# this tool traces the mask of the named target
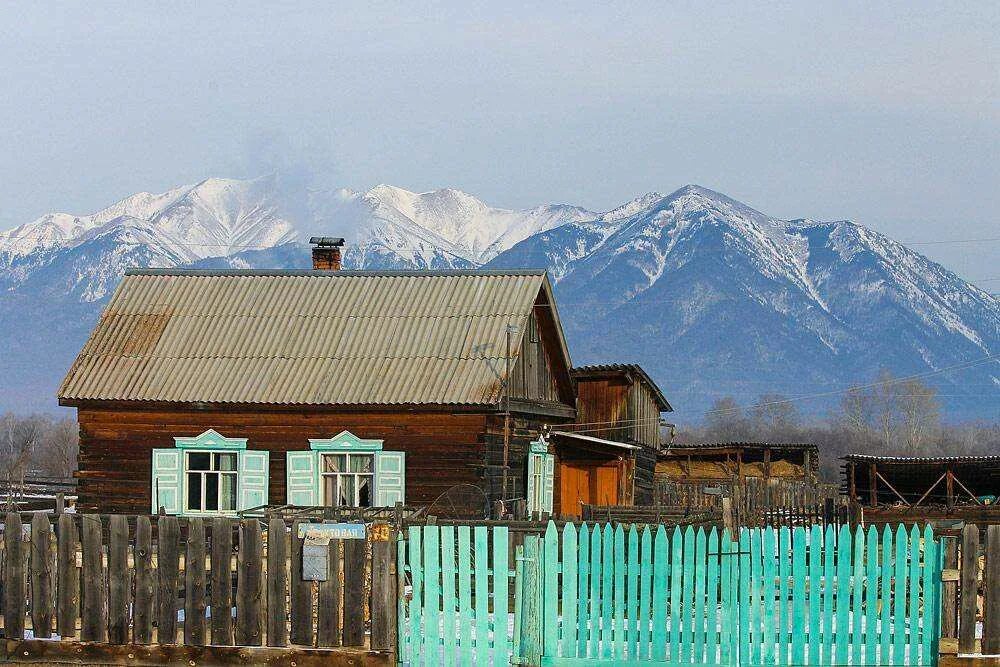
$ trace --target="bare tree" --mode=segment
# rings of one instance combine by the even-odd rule
[[[801,417],[796,406],[781,394],[769,393],[760,396],[758,401],[750,410],[750,427],[756,438],[760,438],[776,442],[788,442],[798,439],[801,423]]]
[[[750,431],[748,422],[744,417],[742,409],[731,395],[716,400],[705,414],[705,420],[704,437],[708,440],[719,442],[734,441],[745,439]]]
[[[17,499],[23,495],[24,481],[40,436],[40,420],[32,417],[20,418],[11,413],[7,413],[0,420],[0,473],[7,492],[8,510]]]

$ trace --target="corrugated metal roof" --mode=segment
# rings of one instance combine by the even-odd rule
[[[571,374],[575,377],[584,377],[598,375],[606,373],[631,373],[637,375],[639,379],[649,386],[662,412],[670,412],[674,410],[658,386],[639,364],[635,364],[605,364],[580,366],[571,369]]]
[[[953,456],[921,457],[912,457],[890,456],[859,454],[851,454],[841,458],[846,461],[859,461],[898,465],[912,465],[966,463],[1000,463],[1000,455]]]
[[[499,401],[508,323],[517,324],[521,332],[540,290],[551,303],[551,288],[543,271],[484,272],[480,271],[388,272],[330,271],[216,271],[136,270],[127,273],[59,390],[59,398],[66,401],[97,400],[328,405],[427,404],[495,404]]]
[[[764,448],[790,450],[818,450],[818,445],[809,443],[782,443],[760,442],[733,441],[735,442],[704,443],[671,443],[670,449],[714,449],[727,448],[760,449]]]

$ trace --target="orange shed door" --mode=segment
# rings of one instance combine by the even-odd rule
[[[617,466],[603,466],[594,469],[595,475],[595,482],[594,486],[595,496],[592,502],[598,505],[618,505],[619,475],[619,470]]]
[[[591,503],[591,468],[574,466],[563,462],[560,466],[560,491],[561,511],[564,516],[581,517],[581,503]]]

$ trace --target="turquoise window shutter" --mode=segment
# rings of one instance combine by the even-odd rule
[[[554,482],[554,454],[543,454],[544,463],[543,482],[544,485],[541,502],[542,506],[542,511],[551,514],[553,510]]]
[[[526,489],[527,511],[530,513],[535,513],[541,511],[538,501],[538,497],[536,487],[536,477],[538,468],[542,465],[542,455],[532,453],[528,455],[527,476]]]
[[[405,453],[400,451],[380,451],[375,453],[375,506],[382,507],[394,506],[397,502],[405,503]]]
[[[269,452],[260,450],[246,450],[239,453],[238,507],[240,511],[268,504],[268,482]]]
[[[319,453],[311,451],[295,451],[286,453],[286,501],[289,505],[304,506],[317,506],[319,493],[318,467]]]
[[[180,449],[153,449],[152,457],[151,513],[155,514],[159,512],[159,508],[163,507],[166,514],[177,514],[181,513],[182,483],[182,469],[183,453]]]

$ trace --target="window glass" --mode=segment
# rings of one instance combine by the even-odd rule
[[[358,507],[370,507],[372,504],[371,489],[372,485],[370,476],[359,476],[358,501]]]
[[[351,472],[358,472],[371,473],[373,466],[373,461],[374,457],[371,455],[352,455],[350,458],[350,468]]]
[[[188,470],[207,470],[211,469],[211,454],[206,452],[190,452],[188,458]]]
[[[221,476],[220,503],[220,509],[223,511],[236,511],[236,474],[227,474]]]
[[[218,511],[219,489],[219,479],[220,475],[216,474],[205,475],[205,505],[204,509],[207,511]]]
[[[188,482],[188,509],[198,511],[202,510],[202,474],[195,472],[189,472],[187,476]]]
[[[356,506],[355,497],[355,475],[340,475],[338,502],[338,506]]]
[[[235,471],[237,468],[237,455],[233,453],[222,453],[220,454],[214,454],[215,462],[215,469],[223,471]]]

